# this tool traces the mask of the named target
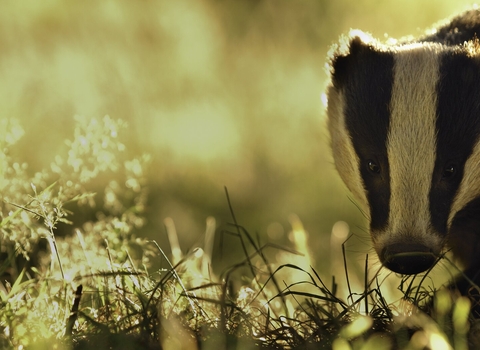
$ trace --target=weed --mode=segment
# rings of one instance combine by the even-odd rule
[[[210,266],[216,223],[212,217],[207,220],[205,244],[187,253],[181,251],[173,220],[164,221],[172,248],[168,252],[157,243],[137,236],[138,229],[143,226],[147,195],[144,173],[150,157],[144,156],[122,161],[124,146],[118,137],[125,124],[107,117],[100,120],[77,117],[73,140],[67,141],[67,155],[57,155],[49,169],[28,175],[28,165],[16,163],[9,155],[9,150],[23,134],[16,120],[1,120],[0,185],[0,252],[3,258],[0,267],[0,346],[6,349],[190,349],[319,349],[337,349],[448,348],[465,349],[476,340],[469,335],[469,315],[470,301],[463,297],[452,299],[453,294],[425,287],[428,277],[403,279],[399,287],[402,295],[394,304],[385,296],[384,280],[377,274],[370,278],[371,264],[366,256],[363,279],[349,273],[349,263],[344,253],[342,269],[327,284],[313,267],[313,255],[309,250],[308,237],[298,217],[291,216],[293,250],[262,242],[238,223],[228,191],[226,197],[233,222],[220,232],[223,239],[237,240],[245,258],[216,276]],[[84,221],[69,234],[58,234],[58,225],[71,225],[75,214],[69,210],[71,203],[97,210],[96,219]],[[112,174],[101,195],[88,192],[89,184],[103,174]],[[153,260],[166,262],[167,269],[153,270]],[[267,252],[276,251],[276,261],[270,261]],[[339,286],[338,276],[345,276],[345,288]],[[420,310],[430,305],[430,316]]]

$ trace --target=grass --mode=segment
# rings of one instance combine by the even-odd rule
[[[435,292],[424,287],[425,278],[403,279],[399,287],[403,296],[394,303],[386,300],[384,283],[378,275],[370,277],[368,255],[365,260],[363,278],[350,272],[345,254],[337,275],[324,279],[314,270],[313,261],[316,256],[309,251],[309,238],[297,217],[292,217],[292,247],[287,248],[264,242],[252,235],[237,222],[233,202],[226,191],[227,204],[231,214],[231,224],[219,231],[213,218],[208,218],[204,244],[191,251],[182,253],[173,220],[167,218],[165,226],[170,243],[169,249],[137,236],[138,230],[144,226],[147,195],[144,173],[149,161],[148,155],[126,160],[120,135],[125,123],[106,117],[100,120],[78,117],[73,139],[67,141],[65,154],[58,154],[47,170],[29,176],[27,164],[19,164],[9,156],[9,151],[24,133],[16,120],[2,120],[0,184],[1,193],[0,250],[2,257],[0,268],[0,347],[6,349],[183,349],[394,349],[422,349],[426,347],[437,349],[465,349],[476,340],[468,335],[470,301],[463,297],[452,299],[452,295],[444,291]],[[244,259],[216,275],[211,266],[214,235],[218,230],[221,240],[235,240],[243,253]],[[87,191],[93,180],[102,177],[110,179],[101,194]],[[73,209],[82,212],[82,208],[96,212],[95,218],[79,222]],[[431,305],[432,296],[437,301],[428,314],[420,310]],[[346,280],[346,293],[339,286],[339,280]]]

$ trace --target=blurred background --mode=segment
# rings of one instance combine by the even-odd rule
[[[123,135],[128,152],[133,156],[147,153],[152,156],[148,185],[149,192],[148,223],[143,234],[168,246],[164,221],[170,217],[174,222],[182,250],[187,251],[203,242],[206,217],[215,217],[218,232],[215,243],[214,269],[244,257],[235,238],[230,237],[220,246],[219,234],[232,221],[224,190],[228,189],[237,220],[253,235],[258,234],[263,240],[288,246],[292,222],[301,221],[309,236],[309,247],[321,272],[330,258],[330,236],[333,224],[340,220],[347,221],[356,237],[347,246],[355,261],[364,262],[364,253],[371,252],[365,223],[335,171],[330,155],[325,127],[325,113],[321,97],[328,83],[325,66],[328,47],[352,28],[359,28],[380,38],[418,35],[438,21],[467,8],[471,1],[276,0],[186,0],[71,2],[48,0],[3,3],[0,13],[0,110],[1,116],[19,118],[26,134],[12,151],[17,158],[28,163],[32,173],[48,166],[73,132],[75,115],[100,118],[106,115],[127,121],[129,126]]]

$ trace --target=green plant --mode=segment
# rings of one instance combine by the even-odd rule
[[[211,269],[212,242],[216,230],[214,218],[208,219],[204,245],[184,254],[179,248],[173,221],[167,220],[166,226],[171,242],[171,251],[136,235],[145,223],[144,213],[147,203],[145,170],[149,162],[148,155],[125,160],[125,147],[118,136],[125,123],[106,117],[100,120],[77,117],[73,140],[67,141],[65,154],[58,154],[48,169],[30,175],[27,165],[16,162],[8,153],[23,133],[17,121],[1,119],[0,186],[0,255],[0,347],[7,349],[140,349],[196,349],[200,348],[251,349],[257,348],[282,349],[336,349],[449,348],[465,349],[476,340],[468,335],[469,299],[455,298],[447,292],[435,292],[424,286],[425,279],[404,279],[401,283],[402,296],[394,305],[384,296],[385,288],[379,276],[369,277],[369,260],[366,256],[363,283],[354,283],[344,255],[344,271],[348,293],[340,293],[338,275],[327,284],[312,266],[314,257],[308,248],[309,237],[298,217],[291,216],[293,248],[286,249],[254,237],[238,223],[227,192],[227,199],[233,223],[220,232],[225,238],[237,240],[245,258],[216,276]],[[95,212],[96,216],[73,227],[74,210],[84,206]],[[95,194],[88,189],[96,181],[105,182],[102,193]],[[434,296],[436,301],[429,316],[420,309]],[[153,260],[166,262],[167,269],[153,270]],[[59,234],[60,225],[70,228],[70,232]]]

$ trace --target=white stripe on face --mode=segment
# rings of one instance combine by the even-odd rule
[[[472,153],[466,161],[464,169],[464,174],[457,193],[452,204],[448,221],[448,228],[449,230],[456,214],[471,201],[478,197],[480,190],[480,142],[477,142],[474,147]]]
[[[423,244],[436,253],[440,251],[442,244],[441,238],[434,234],[431,225],[431,221],[429,195],[436,156],[436,109],[437,105],[436,94],[437,84],[439,77],[439,58],[437,45],[410,45],[400,48],[395,54],[394,77],[390,107],[390,116],[389,133],[387,139],[387,151],[390,170],[390,208],[388,224],[384,232],[373,233],[375,248],[380,252],[386,245],[398,243],[416,243]]]
[[[359,168],[359,159],[352,142],[351,137],[346,127],[344,107],[344,98],[343,94],[333,87],[329,87],[328,111],[329,115],[328,124],[329,132],[331,136],[331,144],[336,167],[342,179],[349,189],[354,195],[356,199],[360,201],[360,204],[369,218],[370,213],[363,182]]]

